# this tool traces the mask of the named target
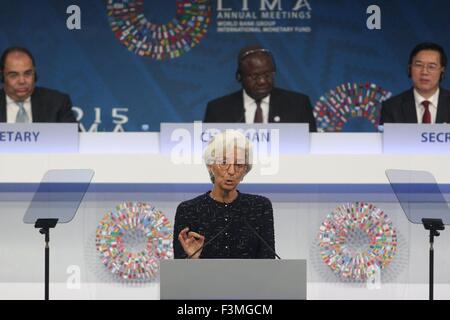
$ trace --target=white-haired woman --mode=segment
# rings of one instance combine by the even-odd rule
[[[252,147],[250,142],[242,133],[232,130],[228,130],[213,137],[206,149],[204,158],[213,186],[212,190],[193,199],[183,202],[178,206],[175,218],[174,231],[174,258],[219,258],[223,259],[232,258],[275,258],[274,250],[275,246],[273,214],[272,205],[269,199],[261,196],[240,193],[237,189],[239,184],[252,167]]]

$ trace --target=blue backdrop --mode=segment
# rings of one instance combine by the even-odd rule
[[[54,88],[70,94],[85,129],[103,131],[121,130],[130,131],[158,131],[160,122],[188,122],[202,119],[207,101],[240,88],[234,77],[237,53],[242,46],[258,42],[272,51],[277,63],[276,82],[278,86],[308,94],[314,104],[330,90],[344,83],[372,83],[395,95],[411,86],[406,71],[409,52],[417,42],[430,41],[439,43],[450,53],[449,33],[450,29],[450,1],[441,0],[389,0],[385,1],[323,0],[300,1],[296,0],[223,0],[199,1],[200,5],[211,6],[209,20],[199,20],[200,24],[192,27],[200,34],[206,32],[192,49],[175,58],[159,59],[140,55],[131,51],[115,36],[107,9],[108,5],[124,3],[128,5],[140,1],[86,0],[17,0],[2,2],[0,13],[0,50],[12,45],[27,46],[35,55],[39,77],[38,85]],[[167,25],[174,18],[177,6],[189,1],[161,0],[141,1],[144,6],[143,14],[153,24]],[[238,21],[271,21],[278,26],[304,27],[301,31],[283,30],[267,32],[246,30],[227,32],[220,28],[225,20],[231,23]],[[381,30],[369,30],[365,24],[369,16],[366,12],[367,6],[377,4],[381,10]],[[69,30],[66,23],[72,14],[65,11],[73,3],[80,8],[80,29]],[[243,13],[254,12],[257,16],[248,19],[224,16],[226,12]],[[303,11],[302,18],[280,19],[280,14],[291,14]],[[445,79],[442,84],[448,87],[449,80]],[[295,10],[295,4],[301,4],[302,8]],[[268,12],[272,16],[260,18]]]

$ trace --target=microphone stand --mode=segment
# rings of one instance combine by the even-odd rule
[[[422,222],[426,230],[429,230],[429,245],[430,243],[429,252],[429,300],[434,300],[434,291],[433,293],[434,287],[434,237],[440,235],[439,230],[444,230],[445,228],[442,219],[422,218]]]
[[[280,256],[276,253],[274,249],[261,237],[258,233],[250,224],[245,217],[242,217],[242,221],[243,219],[244,221],[249,228],[257,237],[275,256],[277,258],[280,260],[281,260]]]
[[[224,228],[213,237],[205,243],[198,249],[192,254],[186,257],[186,259],[190,259],[194,256],[201,250],[205,248],[207,246],[212,242],[226,230],[228,229],[231,224],[231,221],[230,221],[225,228]]]
[[[49,300],[49,261],[50,249],[49,245],[50,239],[50,228],[54,228],[56,226],[58,219],[37,219],[35,223],[35,228],[41,229],[38,231],[45,236],[45,260],[44,264],[45,270],[45,289],[44,287],[45,293],[45,300]]]
[[[270,252],[274,254],[277,259],[282,260],[281,258],[275,251],[258,233],[250,224],[245,217],[241,217],[241,220],[245,220],[244,221],[247,226],[256,236],[270,251]],[[223,233],[229,228],[233,219],[227,224],[228,225],[224,228],[213,237],[205,243],[193,253],[192,254],[187,256],[185,259],[190,259],[194,256],[201,250],[207,246]]]

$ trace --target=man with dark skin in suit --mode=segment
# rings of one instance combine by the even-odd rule
[[[242,90],[233,93],[213,100],[208,103],[204,118],[204,122],[221,122],[235,123],[239,122],[250,123],[308,123],[310,131],[316,132],[316,124],[312,111],[312,107],[309,98],[302,93],[290,91],[274,87],[274,80],[276,69],[274,59],[270,51],[258,45],[251,45],[241,49],[238,55],[236,79],[242,86]]]
[[[241,83],[246,93],[255,100],[261,100],[271,93],[273,86],[275,71],[271,58],[265,52],[256,52],[245,57],[241,58]],[[240,57],[246,53],[246,51],[240,53]]]

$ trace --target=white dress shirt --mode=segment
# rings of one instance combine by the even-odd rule
[[[17,102],[16,102],[8,96],[6,94],[6,101],[7,119],[7,123],[16,123],[16,119],[19,109]],[[24,108],[28,116],[29,121],[27,122],[31,123],[32,122],[31,101],[31,97],[28,97],[24,102]]]
[[[430,98],[426,99],[423,97],[414,89],[414,94],[416,110],[417,115],[418,123],[422,123],[423,113],[424,115],[425,109],[422,103],[425,99],[426,100],[430,101],[429,108],[429,109],[431,116],[431,123],[436,123],[437,108],[438,104],[439,92],[439,87],[438,89]]]
[[[254,123],[254,119],[256,111],[257,106],[255,100],[246,94],[245,90],[243,90],[244,109],[245,111],[245,123]],[[270,95],[266,96],[261,102],[261,107],[263,114],[263,123],[268,123],[269,115],[269,111]]]

